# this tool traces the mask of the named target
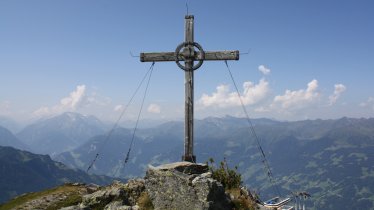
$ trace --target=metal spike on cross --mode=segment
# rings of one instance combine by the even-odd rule
[[[176,50],[173,52],[162,52],[140,53],[140,62],[154,62],[175,61],[179,68],[185,71],[185,129],[184,152],[182,159],[183,161],[196,162],[196,157],[193,152],[194,139],[193,141],[194,133],[193,124],[194,116],[194,71],[200,67],[204,61],[229,60],[239,60],[239,50],[231,51],[204,51],[200,44],[194,41],[194,15],[185,15],[185,41],[177,46]],[[184,61],[184,65],[179,62]],[[197,64],[193,63],[197,60]]]

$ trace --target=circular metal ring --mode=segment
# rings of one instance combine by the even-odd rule
[[[184,42],[180,44],[179,44],[176,49],[175,52],[175,60],[178,67],[185,71],[193,71],[199,68],[200,68],[203,63],[203,61],[205,58],[205,53],[201,45],[195,42]],[[197,64],[192,66],[192,68],[191,69],[187,69],[186,66],[182,65],[179,60],[180,52],[182,49],[191,45],[195,47],[199,50],[200,54],[200,59],[199,59]],[[187,59],[182,56],[185,62]],[[191,60],[194,61],[194,58]]]

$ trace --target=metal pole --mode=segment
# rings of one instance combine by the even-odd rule
[[[184,155],[182,158],[183,161],[196,162],[196,158],[193,154],[193,143],[194,145],[193,138],[194,133],[193,130],[193,122],[194,116],[193,118],[194,94],[194,75],[192,69],[194,63],[192,58],[194,51],[194,47],[191,45],[187,46],[189,52],[188,52],[191,58],[185,60],[185,66],[187,70],[185,73],[185,136]],[[185,43],[194,43],[194,15],[185,15]]]

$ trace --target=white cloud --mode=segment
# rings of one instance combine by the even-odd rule
[[[271,70],[270,69],[265,67],[264,65],[260,65],[258,68],[258,70],[264,74],[265,75],[266,75],[270,74]]]
[[[318,81],[315,79],[308,83],[307,88],[308,89],[302,89],[294,91],[288,90],[285,91],[284,95],[280,95],[276,96],[275,97],[273,101],[272,107],[279,105],[280,105],[281,108],[286,109],[297,108],[301,108],[307,106],[316,102],[320,97],[320,93],[317,91],[318,87]]]
[[[88,102],[90,101],[84,100],[86,92],[86,86],[84,85],[78,85],[75,91],[71,92],[69,96],[61,99],[59,104],[55,105],[56,106],[48,107],[44,106],[33,112],[34,117],[42,117],[48,115],[52,115],[57,114],[68,111],[74,111],[81,106],[84,101]]]
[[[374,97],[369,97],[366,102],[363,102],[359,104],[359,106],[364,107],[369,107],[374,110]]]
[[[159,105],[155,104],[150,104],[148,107],[147,111],[150,113],[159,114],[161,111],[161,109]]]
[[[341,95],[346,89],[346,87],[342,84],[335,84],[334,88],[334,92],[333,94],[329,96],[329,104],[330,106],[335,104],[338,99]]]
[[[237,92],[230,92],[230,89],[228,85],[220,85],[216,88],[216,92],[215,92],[210,95],[204,93],[197,103],[205,107],[217,106],[222,108],[227,107],[232,107],[241,105]],[[245,106],[246,105],[252,105],[257,103],[264,99],[268,95],[269,91],[269,83],[265,79],[261,79],[257,85],[249,81],[243,83],[243,93],[241,93],[241,98]]]
[[[116,105],[114,108],[115,113],[116,112],[119,112],[123,110],[124,106],[122,105]]]
[[[42,107],[33,112],[33,116],[38,117],[47,116],[45,115],[50,115],[52,112],[50,108],[48,107]]]
[[[64,109],[70,109],[74,110],[78,107],[84,96],[85,95],[86,87],[85,85],[79,85],[75,88],[77,89],[69,94],[71,95],[62,99],[61,99],[59,108]]]
[[[100,106],[106,106],[110,104],[111,103],[111,99],[110,98],[99,95],[97,92],[92,92],[88,95],[87,93],[85,97],[84,96],[84,101],[82,101],[82,105],[87,106],[95,105]]]

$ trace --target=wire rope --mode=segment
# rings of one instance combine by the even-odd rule
[[[281,196],[278,186],[277,186],[271,170],[270,166],[268,162],[265,154],[260,143],[259,137],[255,131],[252,121],[246,109],[240,93],[237,85],[234,78],[230,68],[227,62],[227,60],[224,61],[231,79],[234,85],[237,94],[241,104],[241,106],[246,117],[247,122],[249,126],[251,132],[256,141],[257,147],[259,151],[262,156],[262,161],[265,166],[267,173],[266,173],[273,187],[278,195],[279,196]]]
[[[126,105],[125,107],[122,111],[112,128],[108,133],[106,136],[104,142],[103,140],[103,145],[96,154],[94,158],[88,167],[86,171],[88,173],[91,168],[92,168],[99,157],[99,156],[104,149],[109,140],[112,135],[114,131],[117,127],[119,123],[122,118],[138,92],[140,88],[149,74],[152,72],[155,64],[155,62],[153,62],[144,76],[138,85],[136,89],[132,95],[129,101]]]
[[[141,104],[140,110],[139,110],[135,126],[133,130],[132,137],[130,143],[130,145],[124,160],[122,164],[117,168],[114,174],[115,175],[119,172],[124,169],[130,158],[130,154],[135,143],[135,136],[138,126],[141,114],[142,114],[142,112],[149,87],[149,86],[153,71],[154,61],[151,67],[147,82],[144,92]],[[122,168],[123,166],[123,169]]]

